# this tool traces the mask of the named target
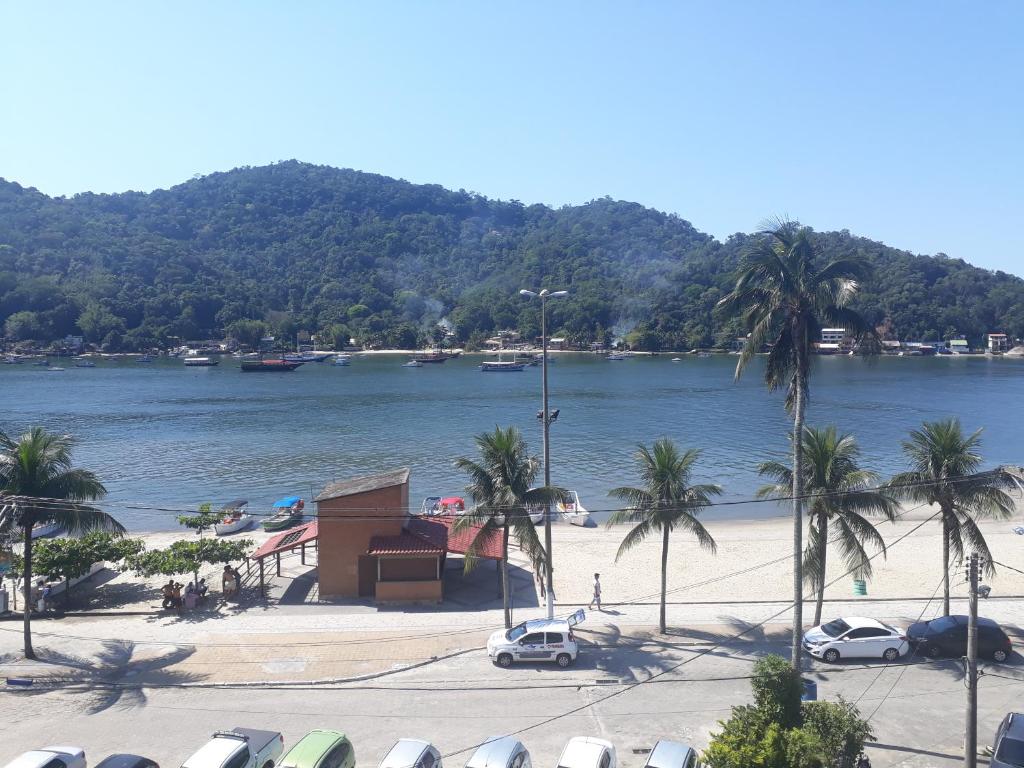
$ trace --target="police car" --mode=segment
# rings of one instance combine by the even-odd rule
[[[526,621],[507,630],[499,630],[491,635],[487,644],[488,655],[497,665],[508,668],[516,661],[554,661],[561,667],[568,667],[578,656],[578,644],[571,629],[585,619],[585,613],[581,609],[566,619],[542,619]]]

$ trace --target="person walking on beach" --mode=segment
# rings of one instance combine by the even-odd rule
[[[594,574],[593,593],[593,598],[587,608],[592,608],[596,605],[597,610],[601,612],[601,591],[600,576],[599,572]]]

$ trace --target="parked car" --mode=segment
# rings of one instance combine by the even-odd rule
[[[575,616],[568,619],[543,619],[526,621],[507,630],[500,630],[493,633],[488,640],[487,647],[489,657],[501,667],[510,667],[514,661],[554,661],[561,667],[568,667],[578,656],[578,644],[572,631]]]
[[[517,739],[511,736],[493,737],[479,747],[477,749],[466,764],[466,768],[532,768],[530,754],[524,745]]]
[[[84,749],[79,747],[65,746],[50,746],[24,753],[7,764],[4,768],[86,768],[86,761]]]
[[[813,656],[833,664],[841,658],[868,658],[895,661],[910,649],[908,638],[901,630],[873,619],[860,617],[839,618],[808,630],[803,637],[803,648]]]
[[[665,740],[659,740],[651,752],[645,764],[645,768],[702,768],[699,760],[697,751],[685,743]]]
[[[557,764],[558,768],[617,768],[617,762],[615,748],[609,741],[592,737],[573,737],[564,747]]]
[[[400,740],[392,747],[379,764],[378,768],[442,768],[442,761],[440,753],[431,743],[422,740],[405,738]]]
[[[990,768],[1019,768],[1024,765],[1024,714],[1018,713],[1011,713],[1006,715],[996,732]]]
[[[277,763],[283,752],[283,736],[278,732],[241,728],[236,728],[230,731],[215,732],[210,740],[183,763],[182,768],[270,768]]]
[[[342,733],[337,731],[316,729],[308,733],[291,747],[278,764],[282,768],[355,768],[355,751],[349,739]]]
[[[137,755],[124,753],[110,755],[99,762],[95,768],[159,768],[159,765],[154,761],[148,758]]]
[[[929,622],[918,622],[908,628],[908,637],[911,644],[916,646],[918,652],[929,657],[950,656],[959,657],[967,654],[967,631],[968,617],[964,615],[952,615],[938,618]],[[978,655],[1001,663],[1008,659],[1012,651],[1012,645],[1010,639],[997,623],[989,619],[979,617],[977,623]]]

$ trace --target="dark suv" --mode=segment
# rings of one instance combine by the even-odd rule
[[[929,622],[919,622],[911,625],[907,631],[908,640],[918,653],[931,657],[948,656],[961,657],[967,654],[967,631],[968,617],[964,615],[953,615],[939,618]],[[1009,656],[1012,650],[1011,641],[1004,631],[992,620],[979,617],[977,621],[978,637],[978,657],[990,658],[997,662],[1004,662]]]
[[[1024,764],[1024,714],[1018,713],[1010,713],[1004,719],[997,730],[993,748],[993,756],[990,763],[990,768],[1021,768]]]

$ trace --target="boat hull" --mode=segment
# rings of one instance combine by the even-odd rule
[[[232,534],[246,529],[250,527],[254,521],[251,515],[245,514],[240,519],[214,524],[214,530],[216,535],[220,536]]]
[[[242,360],[241,367],[242,372],[290,372],[295,370],[304,363],[286,360]]]
[[[261,526],[264,531],[272,532],[284,530],[296,524],[301,518],[301,514],[297,515],[275,516],[261,522]]]

